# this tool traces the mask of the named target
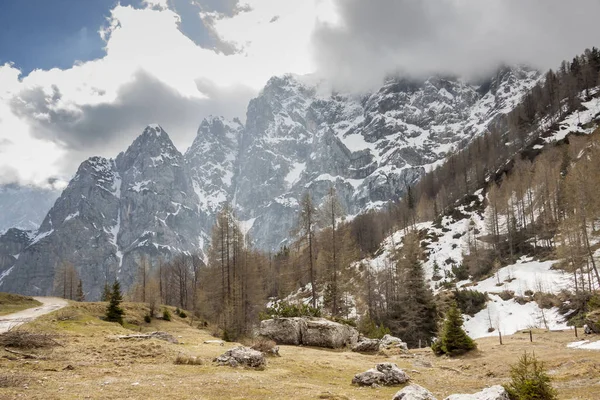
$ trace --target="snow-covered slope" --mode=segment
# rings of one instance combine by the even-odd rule
[[[456,283],[456,288],[475,290],[487,294],[489,299],[484,309],[473,316],[464,315],[464,327],[471,337],[475,338],[498,335],[498,331],[505,335],[533,327],[553,329],[563,329],[567,327],[563,316],[559,314],[557,308],[543,309],[526,294],[539,292],[556,294],[565,289],[569,289],[571,285],[571,276],[564,271],[551,269],[558,261],[538,261],[531,258],[523,257],[514,264],[503,267],[492,276],[479,282],[468,280]],[[441,224],[436,226],[431,222],[417,224],[415,229],[422,232],[426,239],[422,240],[428,258],[423,264],[425,275],[435,293],[442,290],[441,282],[452,281],[452,266],[462,264],[463,256],[468,250],[469,244],[481,237],[486,237],[485,214],[490,211],[479,212],[470,205],[456,208],[463,217],[457,220],[447,216],[443,217]],[[380,271],[388,265],[393,250],[401,245],[405,231],[396,232],[385,240],[377,257],[365,261],[376,271]],[[499,295],[505,291],[513,292],[515,298],[504,299]],[[441,279],[434,280],[435,266],[439,267],[437,274]],[[479,201],[484,201],[480,191],[478,191]],[[527,298],[520,302],[516,298]],[[486,246],[481,241],[478,246]]]

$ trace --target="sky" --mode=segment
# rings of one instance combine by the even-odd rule
[[[0,182],[63,187],[81,162],[92,155],[113,157],[125,149],[148,123],[160,123],[182,152],[190,145],[203,118],[213,114],[244,120],[248,101],[256,96],[271,76],[288,73],[317,75],[339,90],[362,93],[377,87],[385,77],[396,73],[419,77],[442,72],[475,79],[491,73],[502,64],[524,63],[542,69],[550,68],[590,47],[600,45],[600,31],[596,29],[600,6],[598,0],[526,0],[147,0],[1,0],[0,5]]]

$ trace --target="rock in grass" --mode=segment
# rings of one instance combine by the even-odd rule
[[[364,372],[355,375],[351,383],[363,386],[372,386],[374,385],[391,386],[403,384],[409,381],[409,376],[394,363],[378,363],[375,369],[370,369]]]
[[[398,348],[402,350],[407,351],[408,347],[406,343],[404,342],[399,338],[387,334],[383,336],[383,337],[380,341],[380,350],[392,349],[393,348]]]
[[[495,385],[473,394],[454,394],[449,396],[444,400],[510,400],[507,392],[503,387],[499,385]]]
[[[433,395],[433,394],[426,389],[420,386],[415,384],[411,384],[398,392],[394,395],[393,400],[437,400]]]
[[[379,351],[380,344],[380,340],[374,339],[362,338],[358,343],[352,347],[352,351],[362,353],[374,353]]]
[[[235,367],[240,366],[262,370],[266,367],[267,362],[262,352],[243,346],[240,346],[229,350],[214,360],[218,365]]]

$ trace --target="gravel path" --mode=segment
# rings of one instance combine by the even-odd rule
[[[43,315],[67,306],[69,304],[64,299],[52,297],[34,297],[34,299],[44,304],[43,305],[31,308],[14,313],[3,316],[0,316],[0,333],[5,332],[12,328],[33,320]]]

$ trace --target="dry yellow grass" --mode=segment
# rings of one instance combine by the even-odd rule
[[[36,300],[31,297],[14,294],[0,292],[0,316],[5,315],[24,310],[30,308],[40,306],[43,304]]]
[[[517,360],[524,350],[533,351],[545,362],[561,399],[600,399],[600,352],[567,349],[565,344],[576,339],[571,332],[534,332],[534,343],[529,343],[529,334],[518,334],[504,338],[504,345],[500,346],[495,338],[478,340],[479,351],[457,359],[437,358],[427,349],[411,351],[410,355],[365,355],[348,352],[303,347],[281,346],[281,357],[269,358],[266,371],[257,371],[215,366],[211,360],[236,344],[203,344],[205,340],[215,339],[206,331],[191,327],[188,320],[174,317],[172,322],[154,320],[150,325],[141,323],[141,331],[163,330],[172,334],[182,343],[172,344],[154,339],[143,341],[116,341],[110,336],[132,332],[115,324],[102,321],[97,317],[103,313],[105,303],[72,304],[66,311],[77,316],[62,321],[56,318],[56,313],[45,316],[24,328],[57,332],[65,335],[65,346],[36,352],[46,359],[34,360],[17,360],[0,350],[0,369],[3,373],[18,376],[27,382],[27,388],[22,386],[0,388],[0,398],[55,399],[257,399],[390,399],[399,388],[359,388],[350,384],[353,375],[372,367],[378,362],[391,361],[408,371],[414,381],[429,389],[440,399],[452,393],[477,391],[488,385],[505,383],[508,379],[509,365]],[[144,305],[127,304],[128,321],[140,323],[145,313]],[[203,365],[176,365],[175,361],[180,352],[203,360]]]

